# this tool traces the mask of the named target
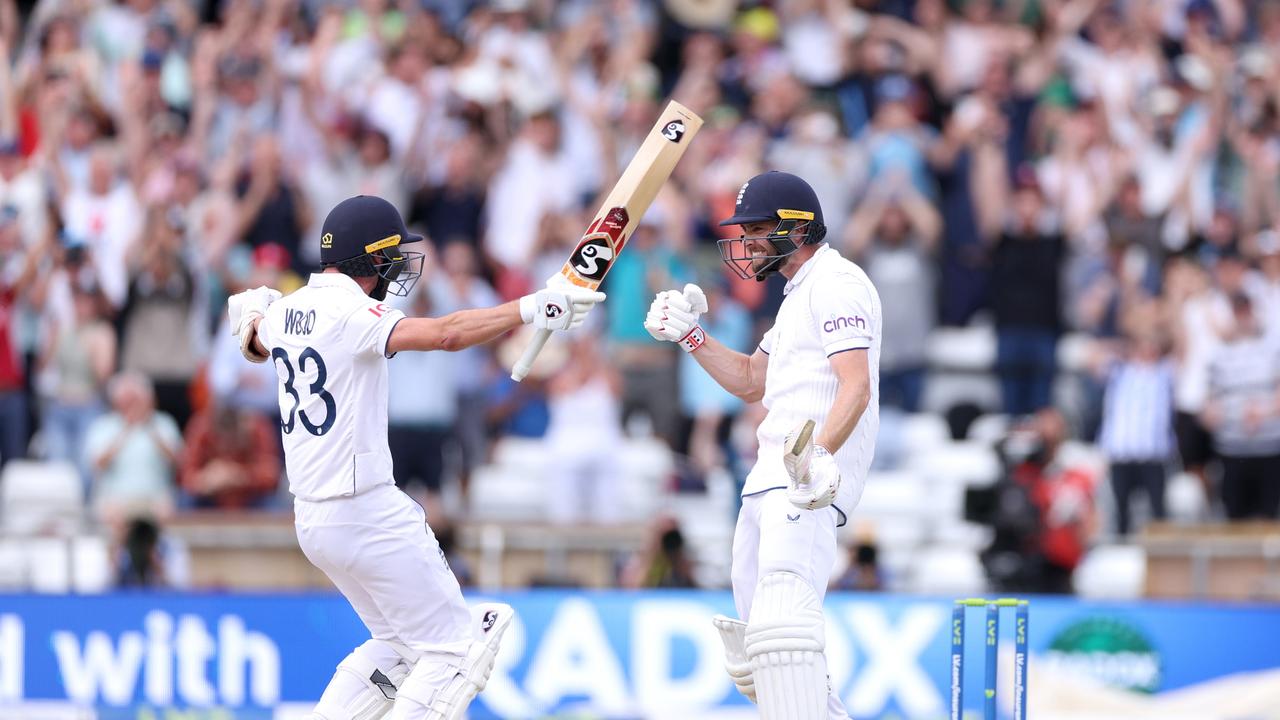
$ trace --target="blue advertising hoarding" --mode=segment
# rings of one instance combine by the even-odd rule
[[[185,717],[271,718],[280,707],[303,707],[317,698],[339,659],[368,636],[348,605],[337,595],[118,594],[102,596],[0,596],[0,710],[48,700],[97,708],[99,718],[163,719],[150,708],[227,708],[229,714],[181,715]],[[724,592],[595,592],[534,591],[470,597],[512,603],[520,617],[509,631],[488,688],[472,712],[474,718],[537,718],[572,712],[612,718],[700,718],[747,705],[723,673],[720,640],[709,619],[716,613],[732,614],[732,598]],[[1109,685],[1151,694],[1201,684],[1227,675],[1280,668],[1280,606],[1245,606],[1180,603],[1090,603],[1067,598],[1031,598],[1030,661],[1040,674],[1069,671],[1087,674]],[[946,712],[951,610],[949,600],[890,595],[831,595],[826,602],[829,671],[853,717],[940,718]],[[969,694],[976,702],[981,681],[982,617],[977,611],[968,618]],[[1003,619],[1002,657],[1012,653],[1012,614]],[[1031,708],[1037,704],[1032,672]]]

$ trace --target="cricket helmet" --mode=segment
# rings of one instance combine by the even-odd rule
[[[827,233],[817,195],[810,185],[798,176],[779,171],[769,171],[752,178],[743,185],[737,196],[734,215],[718,224],[725,226],[774,221],[778,224],[767,235],[737,237],[717,241],[721,258],[741,278],[762,281],[779,270],[786,257],[797,251],[800,247],[821,242]],[[747,245],[754,241],[762,241],[773,247],[773,252],[765,255],[752,255]]]
[[[375,196],[361,195],[342,201],[330,211],[322,226],[320,261],[323,267],[336,267],[341,272],[352,277],[378,277],[377,283],[369,295],[375,299],[383,301],[388,293],[399,296],[407,295],[421,274],[423,253],[402,251],[399,245],[421,241],[424,237],[409,232],[397,209],[386,200]]]

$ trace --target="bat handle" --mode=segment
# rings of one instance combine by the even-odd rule
[[[515,365],[512,370],[511,377],[514,381],[519,382],[525,378],[531,369],[538,355],[552,334],[552,330],[539,329],[525,349],[522,355]]]

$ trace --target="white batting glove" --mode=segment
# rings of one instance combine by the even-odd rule
[[[535,328],[553,330],[571,330],[580,326],[593,307],[606,299],[606,294],[573,285],[559,273],[549,278],[546,288],[522,297],[519,304],[522,320],[526,324],[532,324]]]
[[[687,352],[691,352],[701,346],[705,341],[706,336],[699,323],[699,317],[709,309],[705,294],[701,288],[695,284],[687,284],[682,293],[674,290],[670,290],[658,293],[651,304],[644,326],[651,336],[660,341],[676,342]]]
[[[740,693],[754,703],[757,699],[752,667],[750,659],[746,654],[744,638],[746,623],[723,615],[715,615],[712,623],[720,632],[725,651],[725,668]]]
[[[810,420],[788,434],[784,446],[783,462],[789,477],[787,492],[789,501],[797,507],[810,510],[823,508],[833,504],[840,487],[841,477],[833,456],[824,447],[813,442],[816,424]]]
[[[267,356],[258,354],[254,349],[253,341],[256,334],[253,328],[253,321],[264,316],[270,304],[282,297],[282,293],[264,286],[238,293],[228,298],[228,316],[232,333],[239,338],[241,351],[245,358],[258,364],[267,361]]]

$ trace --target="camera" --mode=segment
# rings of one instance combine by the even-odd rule
[[[1039,433],[1032,430],[1014,430],[997,447],[1003,462],[1007,468],[1027,463],[1039,466],[1047,465],[1048,459],[1048,449],[1044,439]]]

